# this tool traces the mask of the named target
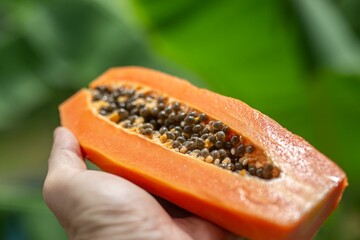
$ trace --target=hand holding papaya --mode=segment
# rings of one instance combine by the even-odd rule
[[[226,231],[202,219],[192,216],[184,218],[172,218],[150,194],[132,183],[120,177],[107,173],[87,169],[82,156],[78,141],[67,128],[60,127],[55,130],[53,147],[49,161],[49,169],[44,185],[43,194],[45,201],[53,212],[68,235],[69,239],[100,239],[104,240],[119,239],[191,239],[214,240],[233,238]]]

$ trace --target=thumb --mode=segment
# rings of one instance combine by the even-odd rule
[[[57,127],[54,132],[54,141],[50,157],[48,163],[48,173],[45,180],[43,188],[43,197],[46,203],[53,212],[56,213],[60,223],[66,229],[69,224],[69,222],[66,217],[69,208],[67,206],[64,201],[61,201],[61,194],[63,195],[69,194],[68,185],[69,177],[73,176],[74,173],[86,170],[86,166],[81,154],[79,143],[73,134],[67,129],[63,127]]]
[[[51,153],[48,164],[48,174],[59,171],[63,172],[72,171],[79,171],[87,169],[81,153],[81,150],[78,142],[74,135],[67,129],[63,127],[57,127],[54,132],[54,141]]]

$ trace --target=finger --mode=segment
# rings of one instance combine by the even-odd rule
[[[234,236],[223,229],[203,219],[196,217],[189,217],[185,218],[180,218],[174,219],[174,223],[190,236],[191,236],[192,239],[213,240],[230,240],[235,240]]]
[[[84,161],[82,157],[81,150],[78,142],[74,135],[67,129],[63,127],[57,127],[54,132],[54,141],[53,146],[49,160],[49,172],[64,171],[74,171],[85,170],[86,166]]]

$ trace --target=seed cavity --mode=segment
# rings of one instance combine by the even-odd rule
[[[122,85],[104,86],[99,86],[90,90],[93,107],[97,113],[122,127],[128,131],[137,133],[181,154],[186,154],[193,158],[206,163],[212,164],[221,168],[239,174],[240,177],[247,174],[264,179],[270,179],[279,177],[280,173],[280,169],[269,159],[265,155],[262,149],[258,148],[248,139],[236,132],[223,122],[212,118],[203,113],[167,96],[158,93],[148,88],[126,83]]]

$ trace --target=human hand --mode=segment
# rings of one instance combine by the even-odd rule
[[[172,218],[155,199],[152,195],[130,182],[118,176],[103,172],[91,170],[87,170],[78,142],[72,133],[64,127],[58,127],[54,133],[54,143],[49,162],[48,173],[44,184],[43,193],[45,201],[65,230],[70,240],[78,240],[82,239],[91,240],[99,239],[103,240],[140,239],[152,240],[157,239],[185,240],[190,239],[211,240],[236,239],[224,230],[196,216],[191,216],[183,218]]]

